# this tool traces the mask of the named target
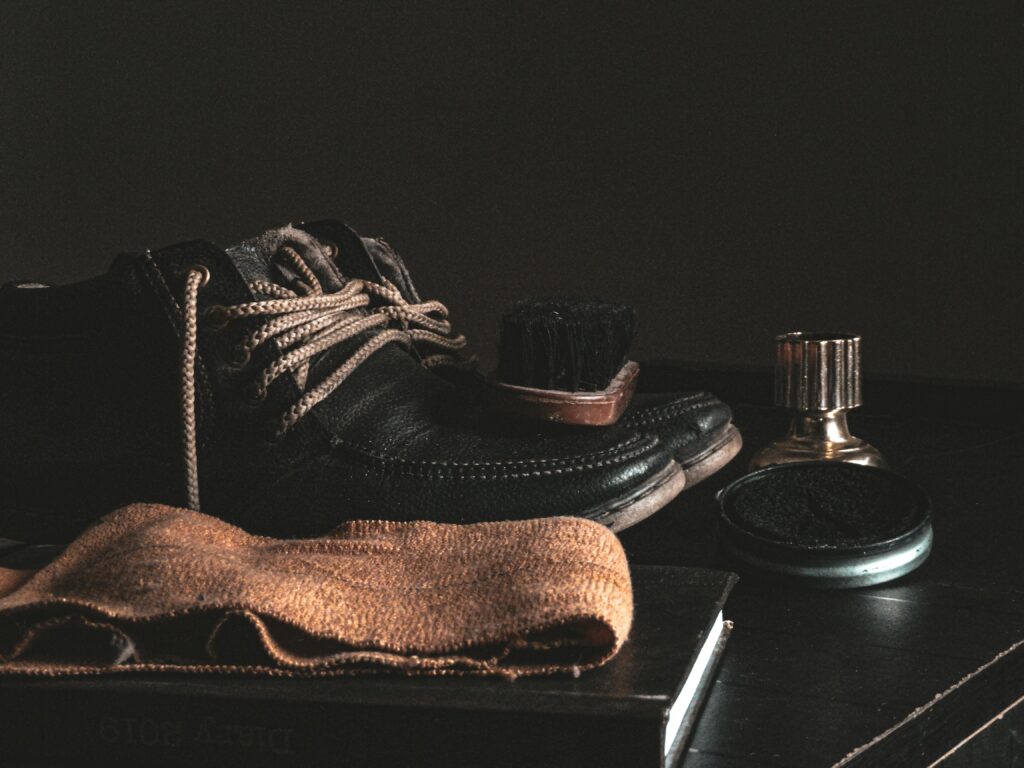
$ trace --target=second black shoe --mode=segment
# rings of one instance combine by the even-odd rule
[[[118,258],[108,273],[81,283],[56,287],[17,282],[0,288],[0,536],[25,541],[67,541],[102,514],[131,501],[149,501],[192,506],[263,535],[311,537],[354,517],[469,522],[557,515],[584,516],[621,530],[655,512],[680,492],[686,479],[669,451],[656,437],[623,428],[596,430],[496,423],[460,389],[427,370],[411,347],[429,340],[430,329],[412,328],[402,309],[380,296],[381,286],[340,273],[327,246],[305,232],[289,226],[227,250],[199,241]]]

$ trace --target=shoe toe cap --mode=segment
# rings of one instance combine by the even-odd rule
[[[684,393],[637,393],[621,422],[625,427],[657,436],[681,463],[707,449],[725,434],[732,420],[732,411],[727,405],[713,395],[703,392]]]

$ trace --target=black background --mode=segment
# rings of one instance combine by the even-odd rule
[[[493,345],[499,308],[521,295],[572,292],[632,301],[642,311],[638,353],[720,363],[767,363],[772,333],[796,329],[851,329],[865,334],[866,367],[875,372],[1024,382],[1024,356],[1019,349],[1022,231],[1022,20],[1019,6],[975,3],[471,2],[217,3],[1,2],[0,9],[0,279],[73,280],[104,270],[114,253],[202,237],[225,245],[290,220],[341,217],[365,234],[383,235],[407,258],[422,293],[444,300],[485,359]]]

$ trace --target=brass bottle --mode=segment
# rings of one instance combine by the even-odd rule
[[[775,464],[812,461],[833,460],[886,468],[887,463],[876,448],[851,434],[847,422],[847,411],[862,405],[860,339],[859,335],[793,332],[776,336],[775,387],[775,404],[793,412],[788,434],[770,444],[756,454],[751,462],[751,470]]]

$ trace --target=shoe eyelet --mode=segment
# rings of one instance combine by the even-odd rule
[[[192,265],[188,268],[188,272],[198,272],[201,277],[199,288],[203,288],[210,283],[212,276],[210,269],[206,266],[202,264],[197,263]]]
[[[227,314],[227,309],[222,305],[212,305],[205,311],[204,318],[205,323],[211,330],[220,330],[227,326],[230,319]]]
[[[243,393],[243,398],[246,403],[253,406],[258,406],[266,400],[268,394],[266,389],[261,387],[256,382],[246,387]]]
[[[327,258],[333,261],[337,258],[339,251],[338,247],[333,241],[322,241],[321,244],[326,254]]]
[[[251,352],[246,346],[239,346],[234,349],[232,353],[227,359],[228,367],[237,371],[243,369],[249,362],[251,358]]]

